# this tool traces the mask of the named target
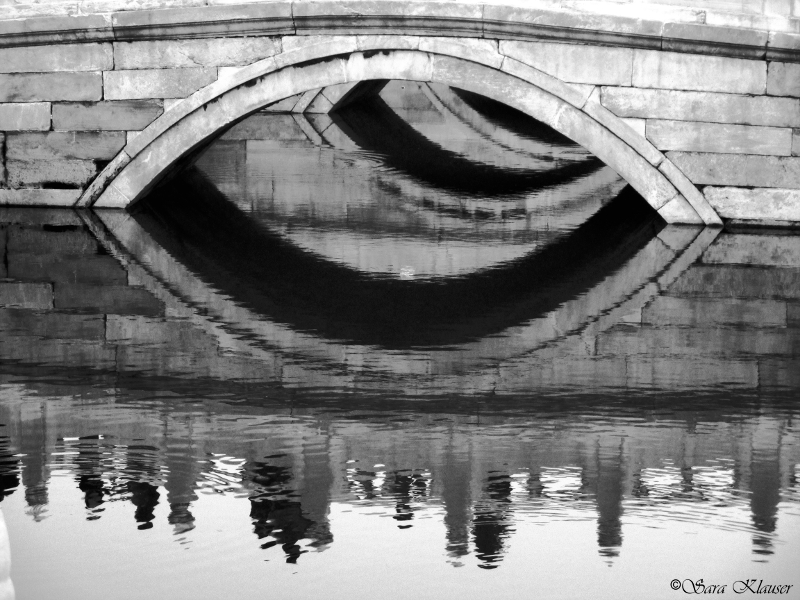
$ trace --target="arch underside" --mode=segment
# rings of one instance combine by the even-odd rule
[[[658,167],[666,158],[618,118],[600,106],[593,86],[570,85],[498,53],[450,43],[451,55],[414,49],[397,49],[398,42],[383,38],[379,43],[390,47],[357,47],[354,37],[353,42],[334,40],[286,52],[242,68],[223,72],[218,80],[175,105],[132,140],[104,170],[78,201],[80,206],[125,208],[140,200],[169,172],[184,159],[234,123],[268,105],[300,93],[333,85],[371,80],[396,79],[438,83],[476,93],[508,105],[544,123],[587,149],[624,178],[668,223],[720,224],[719,218],[708,203],[698,203],[699,193],[691,195],[692,204],[678,190]]]

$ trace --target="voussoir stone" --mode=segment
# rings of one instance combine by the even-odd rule
[[[740,154],[757,154],[787,156],[791,155],[792,130],[788,128],[778,128],[728,124],[662,120],[648,120],[646,127],[647,138],[661,151],[670,150]]]
[[[162,102],[158,100],[121,100],[90,103],[57,103],[53,105],[53,129],[69,131],[86,130],[120,130],[137,131],[143,129],[164,112]]]
[[[713,123],[729,123],[785,127],[800,126],[800,100],[796,99],[706,92],[635,88],[627,87],[602,87],[601,92],[601,101],[604,106],[620,117],[708,122]]]
[[[2,53],[2,61],[0,61],[0,73],[38,73],[62,71],[74,72],[107,70],[113,68],[114,63],[111,43],[89,43],[87,44],[58,44],[27,47],[3,48]]]
[[[266,37],[250,37],[246,38],[223,38],[176,40],[159,40],[128,42],[119,42],[114,44],[114,68],[118,70],[175,68],[217,66],[234,66],[248,64],[275,54],[280,51],[280,43],[276,38]]]
[[[26,73],[0,74],[0,102],[84,101],[95,101],[101,99],[103,92],[102,75],[98,72],[61,72],[57,73]]]
[[[217,68],[199,67],[201,68],[188,68],[112,71],[103,73],[104,95],[106,100],[142,99],[151,98],[182,98],[213,82],[217,79]]]
[[[762,94],[766,91],[767,62],[724,57],[645,50],[634,50],[632,83],[633,87],[709,91],[746,94]]]
[[[50,129],[51,113],[51,107],[50,103],[11,103],[9,104],[0,104],[0,130],[7,131],[45,131]]]

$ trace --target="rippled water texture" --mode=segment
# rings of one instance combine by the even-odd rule
[[[0,208],[0,507],[9,531],[13,580],[19,599],[110,598],[678,598],[672,579],[731,586],[742,579],[793,587],[781,597],[800,598],[800,402],[800,235],[666,226],[616,174],[568,140],[509,109],[460,91],[434,85],[391,82],[380,92],[330,114],[258,113],[230,129],[131,213]]]

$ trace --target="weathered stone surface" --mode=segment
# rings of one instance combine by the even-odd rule
[[[0,189],[0,205],[13,206],[35,206],[39,207],[52,206],[72,206],[78,199],[80,195],[80,190],[74,189]]]
[[[727,386],[754,388],[758,385],[758,364],[755,360],[747,361],[738,359],[734,360],[715,360],[706,358],[689,361],[683,358],[659,358],[655,360],[645,356],[640,359],[630,357],[627,361],[627,386],[632,387],[653,387],[661,389],[674,389],[695,390],[700,386],[718,387],[721,381]]]
[[[85,367],[90,364],[94,368],[114,369],[116,358],[115,348],[99,344],[95,341],[73,340],[69,342],[53,339],[43,339],[29,335],[25,336],[20,335],[6,338],[0,338],[0,359],[18,361],[30,364],[39,364],[56,365],[62,367],[70,366]]]
[[[749,266],[704,265],[699,264],[693,266],[681,275],[668,289],[669,294],[679,296],[773,299],[791,299],[800,300],[800,264],[797,268],[781,267],[756,268]]]
[[[222,38],[179,40],[161,40],[130,42],[119,42],[114,44],[114,68],[118,70],[232,66],[248,64],[280,52],[280,44],[277,38],[263,37],[248,37],[246,38]]]
[[[13,307],[31,309],[48,309],[53,307],[53,286],[48,283],[0,282],[0,307]]]
[[[792,139],[792,156],[800,156],[800,129],[794,129]]]
[[[768,32],[763,30],[716,26],[712,27],[703,24],[691,23],[664,23],[662,50],[685,52],[702,52],[708,54],[717,54],[750,58],[764,58],[768,37]]]
[[[580,84],[567,84],[537,69],[511,58],[505,58],[501,70],[529,82],[579,108],[583,107],[594,88],[590,85]]]
[[[702,258],[702,263],[717,264],[735,264],[754,265],[770,267],[800,267],[800,236],[752,235],[723,235],[718,238],[712,246],[707,249]]]
[[[123,344],[132,343],[138,345],[143,344],[180,349],[192,348],[195,352],[203,350],[214,352],[217,347],[212,337],[196,327],[191,322],[185,321],[178,322],[137,315],[108,315],[106,322],[106,340]]]
[[[698,327],[722,325],[740,325],[745,324],[751,327],[786,326],[786,306],[784,302],[769,300],[748,300],[732,299],[728,300],[693,298],[679,298],[663,296],[656,299],[642,310],[642,322],[657,325],[674,325]]]
[[[400,79],[422,81],[430,81],[433,68],[432,55],[415,52],[399,50],[389,53],[354,53],[349,56],[345,63],[347,81],[360,81],[374,79]]]
[[[703,224],[704,221],[694,209],[682,195],[677,194],[657,210],[659,214],[667,223],[694,224]]]
[[[63,256],[52,253],[46,254],[18,254],[9,256],[8,263],[9,276],[15,279],[80,284],[127,284],[127,274],[116,259],[107,255],[93,255],[76,257],[67,255]]]
[[[8,182],[10,187],[14,188],[29,187],[52,187],[52,184],[61,184],[76,188],[84,186],[94,177],[97,171],[94,161],[78,160],[21,161],[8,160],[6,164]]]
[[[766,91],[768,95],[800,97],[800,64],[794,63],[772,62],[769,65]]]
[[[721,225],[722,222],[719,216],[705,198],[680,170],[668,159],[664,159],[659,165],[659,169],[684,197],[701,218],[706,225]]]
[[[301,113],[305,112],[314,100],[319,94],[321,90],[319,89],[312,89],[314,90],[309,90],[303,94],[302,94],[292,110],[293,113]]]
[[[96,255],[98,251],[97,241],[84,229],[77,229],[57,231],[52,231],[39,228],[25,227],[15,227],[8,230],[8,245],[7,249],[10,256],[14,254],[42,254],[44,248],[55,256],[64,256],[77,255],[81,256]]]
[[[307,142],[307,139],[291,114],[274,115],[270,114],[256,114],[234,126],[220,138],[224,140],[273,140],[285,142]]]
[[[422,37],[419,42],[419,49],[423,51],[459,57],[492,67],[499,68],[503,61],[503,57],[498,51],[497,43],[489,40],[479,40],[471,38]]]
[[[386,48],[389,49],[397,49],[414,50],[419,49],[420,43],[420,36],[396,35],[360,35],[356,37],[358,50],[363,51]],[[484,40],[473,40],[479,42]]]
[[[96,101],[102,98],[103,90],[102,75],[98,72],[65,72],[63,73],[32,73],[0,74],[0,102],[33,102],[56,101]]]
[[[800,187],[800,158],[750,155],[737,155],[710,153],[696,153],[670,152],[666,155],[695,185],[707,185],[769,187],[796,189]]]
[[[634,50],[632,83],[634,87],[686,90],[713,91],[746,94],[763,94],[766,88],[767,70],[765,62],[732,58],[642,50]]]
[[[103,80],[105,100],[113,100],[156,98],[182,98],[215,81],[217,77],[217,68],[194,68],[142,70],[113,71],[103,73]]]
[[[88,44],[67,44],[45,45],[29,47],[7,48],[2,50],[3,59],[0,63],[0,73],[42,73],[58,71],[68,71],[72,72],[87,71],[100,71],[114,68],[111,44],[107,43],[92,43]]]
[[[632,77],[632,49],[585,45],[538,42],[500,41],[500,52],[566,82],[605,85],[630,86]]]
[[[125,132],[43,132],[41,133],[17,133],[8,135],[6,143],[6,160],[46,160],[87,159],[110,160],[119,152],[125,144]]]
[[[104,339],[105,329],[104,318],[96,316],[82,315],[66,313],[32,311],[18,308],[0,309],[0,331],[4,335],[26,335],[50,339],[83,339],[100,340]]]
[[[704,192],[706,198],[722,217],[736,219],[788,221],[800,221],[800,189],[761,188],[707,187]]]
[[[621,118],[620,120],[622,121],[632,129],[639,135],[644,139],[646,132],[646,120],[637,118]]]
[[[122,150],[113,160],[109,162],[84,190],[76,205],[81,207],[92,206],[111,180],[130,162],[130,157]],[[126,135],[126,140],[129,139]]]
[[[787,315],[789,326],[796,327],[800,326],[800,303],[787,303]]]
[[[800,100],[783,98],[702,92],[613,87],[603,87],[601,91],[601,103],[619,117],[636,117],[640,118],[721,123],[732,123],[784,127],[800,126]]]
[[[86,312],[112,314],[137,314],[147,316],[163,316],[164,305],[144,289],[127,286],[99,286],[60,284],[56,283],[54,287],[54,307],[58,309],[72,309]]]
[[[37,208],[33,207],[21,208],[0,207],[0,222],[11,224],[19,224],[28,226],[33,225],[75,226],[79,227],[83,227],[83,222],[77,214],[73,211],[65,211],[58,208]]]
[[[52,15],[53,3],[40,5],[45,9],[47,15],[33,18],[14,18],[7,15],[0,23],[0,37],[3,46],[35,46],[74,42],[109,41],[113,39],[113,33],[110,22],[104,15],[96,14],[72,15],[68,17]]]
[[[143,129],[163,113],[162,101],[154,100],[123,100],[121,101],[106,101],[94,103],[57,103],[53,105],[53,129],[58,130],[72,131],[83,130],[118,130],[137,131]]]
[[[766,56],[767,60],[773,61],[794,60],[800,50],[800,34],[783,31],[770,31]],[[800,15],[800,9],[797,14]]]
[[[51,117],[51,107],[50,103],[43,102],[39,103],[20,103],[0,104],[0,130],[7,131],[44,131],[49,130]]]
[[[311,104],[307,107],[305,112],[310,113],[318,113],[327,114],[333,109],[333,105],[327,97],[321,93],[314,98]]]
[[[648,120],[646,127],[647,138],[661,151],[671,150],[739,154],[787,156],[791,155],[792,133],[791,129],[728,124],[680,121]]]

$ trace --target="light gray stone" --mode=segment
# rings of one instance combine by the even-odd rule
[[[769,67],[766,91],[768,95],[800,97],[800,64],[795,63],[771,62]]]
[[[256,114],[235,125],[220,138],[226,140],[271,140],[285,142],[304,142],[308,140],[290,114]]]
[[[0,205],[15,206],[35,206],[39,207],[50,206],[61,206],[59,207],[72,206],[77,201],[80,195],[80,190],[76,189],[0,189]]]
[[[316,96],[311,104],[307,107],[305,112],[310,113],[316,113],[327,114],[333,109],[333,105],[327,97],[321,93]]]
[[[96,101],[101,99],[103,92],[102,75],[98,72],[66,72],[62,73],[32,73],[0,74],[0,102],[83,101]]]
[[[88,187],[83,192],[76,205],[81,207],[92,206],[97,199],[107,186],[112,179],[130,162],[130,158],[124,151],[120,151],[112,161],[108,163],[98,175],[93,179]]]
[[[632,68],[632,50],[628,48],[617,48],[598,46],[543,42],[500,41],[500,53],[536,68],[565,82],[605,85],[631,86]]]
[[[216,80],[217,76],[217,68],[203,68],[196,68],[112,71],[103,73],[104,96],[106,100],[140,99],[153,98],[183,98]]]
[[[226,38],[175,40],[161,40],[130,42],[118,42],[114,44],[114,68],[118,70],[141,69],[155,69],[197,67],[211,67],[245,65],[273,55],[280,51],[280,43],[276,38],[264,37],[248,37],[246,38]]]
[[[53,308],[53,286],[49,283],[0,282],[0,306],[5,307],[14,307],[30,309],[49,309]]]
[[[794,129],[792,136],[792,156],[800,156],[800,129]]]
[[[583,84],[567,84],[556,78],[521,62],[511,58],[506,58],[503,62],[501,70],[530,83],[579,108],[583,107],[595,86]]]
[[[11,103],[9,104],[0,104],[0,130],[9,131],[45,131],[50,129],[51,111],[51,107],[50,103]]]
[[[9,45],[20,46],[44,46],[50,44],[61,44],[74,42],[107,41],[113,39],[113,33],[109,19],[104,15],[97,14],[71,15],[67,17],[53,15],[54,4],[48,3],[40,6],[45,9],[45,16],[34,18],[15,18],[7,14],[0,23],[0,35]]]
[[[319,89],[312,89],[314,90],[309,90],[303,94],[302,94],[292,110],[293,113],[304,113],[314,100],[319,94],[321,90]]]
[[[632,83],[633,87],[709,91],[745,94],[763,94],[766,89],[767,69],[766,62],[723,57],[644,50],[634,50]]]
[[[90,130],[118,130],[137,131],[143,129],[163,113],[162,102],[157,100],[127,100],[123,101],[106,101],[94,103],[57,103],[53,105],[53,129],[67,131]]]
[[[709,202],[722,217],[735,219],[758,220],[800,221],[800,190],[796,189],[716,187],[705,187],[704,193]]]
[[[707,25],[694,23],[665,23],[663,31],[663,41],[662,48],[669,51],[686,52],[701,52],[705,54],[719,54],[727,56],[735,56],[751,58],[764,58],[768,37],[768,32],[763,30],[716,26],[712,27]]]
[[[669,224],[699,225],[704,223],[703,219],[682,195],[678,194],[658,209],[659,215]]]
[[[787,128],[774,128],[729,124],[658,120],[647,120],[646,137],[661,151],[671,150],[741,154],[757,154],[781,156],[791,155],[792,137],[792,130]]]
[[[707,249],[702,258],[702,262],[708,264],[738,264],[769,267],[800,267],[800,236],[770,235],[722,235]]]
[[[2,61],[0,61],[0,73],[41,73],[59,71],[77,72],[82,71],[100,71],[114,68],[114,64],[111,43],[90,43],[88,44],[59,44],[28,47],[6,48],[2,49]]]
[[[503,57],[498,51],[497,42],[488,40],[480,40],[472,38],[430,37],[422,37],[419,42],[419,49],[423,51],[446,55],[454,56],[496,68],[499,68],[503,61]]]
[[[669,159],[666,159],[659,164],[659,169],[684,197],[701,218],[706,225],[722,225],[721,219],[706,199],[688,179]]]
[[[666,156],[696,185],[706,185],[760,187],[770,187],[796,189],[800,188],[800,158],[767,156],[706,153],[670,152]]]
[[[43,160],[84,159],[111,160],[121,150],[125,143],[125,132],[43,132],[41,133],[17,133],[8,135],[6,145],[6,159],[11,160]]]
[[[358,35],[357,38],[357,44],[358,50],[363,51],[385,48],[390,49],[397,49],[414,50],[419,49],[420,41],[420,36],[390,35]]]
[[[800,127],[800,100],[772,97],[685,91],[614,87],[603,87],[601,91],[601,101],[604,106],[620,117],[708,122],[713,123],[733,123],[750,125]]]
[[[94,161],[68,160],[45,160],[30,162],[9,160],[6,164],[8,182],[10,187],[15,188],[48,186],[54,184],[68,185],[72,187],[81,187],[88,183],[96,174],[97,170]]]

